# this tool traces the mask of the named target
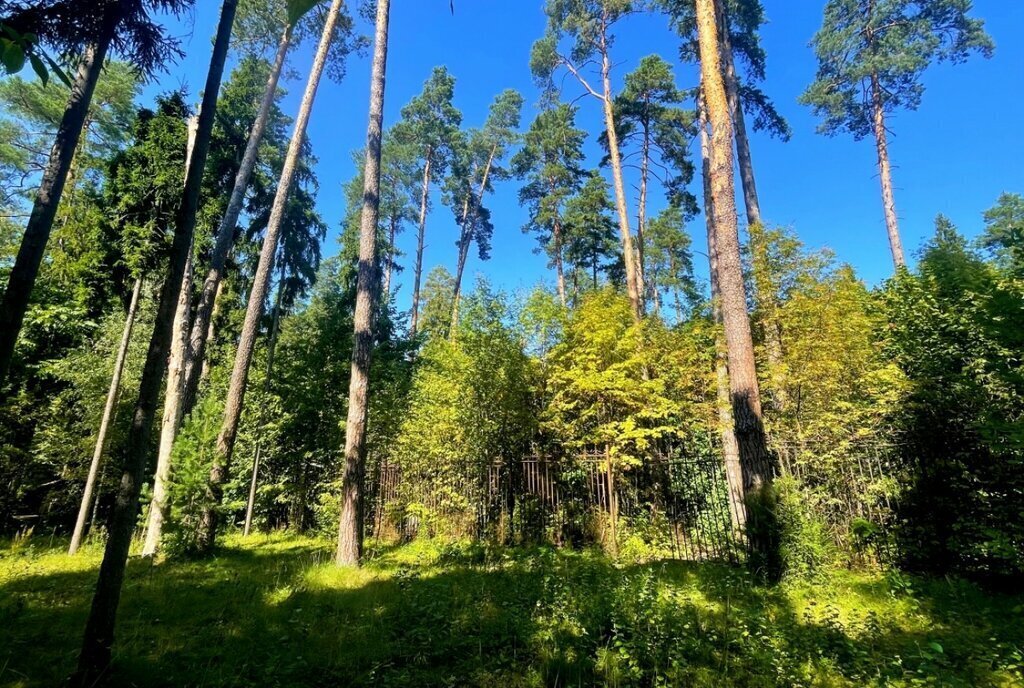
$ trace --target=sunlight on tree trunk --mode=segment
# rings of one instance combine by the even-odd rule
[[[381,143],[387,60],[390,0],[378,0],[371,85],[364,180],[364,191],[360,233],[357,291],[354,319],[354,334],[345,447],[345,464],[342,483],[341,509],[336,564],[341,565],[359,565],[363,547],[363,498],[369,377],[373,349],[375,310],[378,291],[376,261],[376,237],[379,218]]]
[[[414,337],[417,332],[418,326],[422,272],[426,222],[430,183],[431,151],[428,149],[424,166],[419,223],[418,228],[416,260],[414,270],[414,282],[410,331]]]
[[[905,267],[905,259],[899,230],[893,189],[891,167],[888,151],[887,134],[881,87],[877,75],[872,75],[871,84],[871,95],[873,115],[874,134],[876,141],[877,157],[887,233],[894,265],[897,269]]]
[[[210,551],[215,543],[224,484],[227,479],[244,402],[249,371],[279,239],[279,235],[313,105],[338,21],[343,0],[332,0],[301,103],[274,200],[248,302],[225,405],[224,420],[218,438],[208,484],[207,504],[202,513],[200,540],[203,550]]]

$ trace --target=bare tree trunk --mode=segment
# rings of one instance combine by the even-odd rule
[[[553,224],[552,237],[555,255],[554,257],[557,277],[557,287],[560,300],[562,307],[566,306],[566,290],[562,252],[562,230],[561,219],[556,216]]]
[[[268,289],[281,227],[313,104],[333,38],[343,0],[333,0],[329,10],[301,103],[276,193],[263,243],[259,262],[250,294],[226,400],[224,420],[218,438],[208,485],[207,505],[201,518],[200,544],[207,552],[214,546],[224,483],[227,479],[245,397],[249,367]]]
[[[718,285],[728,357],[728,367],[733,416],[743,475],[747,530],[752,566],[772,579],[780,574],[772,488],[773,462],[766,443],[750,326],[742,270],[734,192],[732,124],[722,74],[714,0],[695,0],[704,101],[711,130],[708,171],[710,179]]]
[[[394,260],[395,256],[395,240],[398,221],[397,216],[393,216],[390,220],[389,227],[389,243],[382,285],[382,293],[385,298],[385,302],[390,297],[390,293]]]
[[[764,233],[749,141],[732,49],[728,18],[724,3],[717,3],[717,17],[724,71],[724,80],[728,102],[733,122],[738,164],[750,238],[750,248],[753,254],[764,256],[768,250],[764,242]],[[775,411],[782,412],[787,405],[785,383],[780,374],[783,363],[783,351],[781,327],[778,318],[778,301],[769,284],[759,283],[755,273],[754,284],[754,300],[763,315],[762,325],[766,353],[771,372],[771,397]],[[767,259],[761,263],[767,265]]]
[[[454,333],[458,323],[458,311],[461,294],[461,285],[472,237],[468,228],[469,224],[470,198],[467,198],[464,203],[462,218],[462,234],[459,245],[460,249],[458,259],[453,298],[453,305],[450,331]],[[497,150],[497,146],[493,146],[484,169],[478,195],[478,202],[482,204],[484,195],[495,155]]]
[[[284,271],[281,272],[273,314],[272,324],[268,343],[266,373],[263,385],[264,395],[269,391],[273,369],[274,356],[279,329],[284,287]],[[262,453],[262,426],[266,419],[261,419],[261,426],[258,432],[251,474],[250,487],[248,495],[243,533],[243,536],[248,536],[251,530],[258,480],[258,476]]]
[[[24,234],[0,304],[0,398],[8,374],[15,347],[63,192],[96,86],[116,25],[116,17],[106,20],[102,37],[84,50],[67,105],[64,111]]]
[[[206,358],[205,354],[214,306],[224,274],[226,262],[233,243],[236,227],[251,176],[256,164],[259,150],[276,96],[279,79],[291,44],[292,26],[287,24],[282,35],[254,123],[251,129],[241,164],[235,178],[227,209],[215,235],[214,245],[210,260],[210,265],[204,280],[189,338],[189,345],[186,358],[183,391],[183,413],[188,416],[194,406]]]
[[[645,297],[647,293],[645,255],[645,244],[646,218],[648,191],[650,156],[650,134],[645,123],[643,134],[641,156],[640,185],[639,189],[637,237],[636,247],[637,251],[637,265],[638,283]]]
[[[336,561],[338,565],[358,565],[362,556],[364,527],[363,486],[366,455],[366,427],[368,412],[368,386],[374,339],[375,306],[377,297],[376,232],[379,215],[381,143],[387,60],[390,0],[378,0],[370,98],[361,225],[356,307],[354,318],[354,335],[346,433],[345,459]]]
[[[194,265],[190,246],[177,304],[172,331],[164,408],[154,481],[143,551],[143,556],[154,556],[158,548],[162,532],[162,526],[166,516],[168,486],[170,478],[171,453],[182,416],[182,398],[184,383],[184,368],[187,355],[189,324]],[[187,179],[198,124],[197,117],[189,119],[189,128],[185,174]]]
[[[221,301],[224,288],[224,282],[222,279],[218,286],[214,300],[214,306],[210,319],[205,340],[207,347],[215,341],[216,325],[221,308]],[[198,389],[208,379],[211,365],[210,355],[204,353],[198,385],[196,385],[195,394],[198,394]],[[186,396],[185,401],[185,409],[191,411],[188,407],[188,399]]]
[[[169,270],[160,294],[154,327],[141,378],[138,397],[124,452],[124,469],[111,520],[110,530],[86,627],[76,673],[70,683],[77,686],[91,686],[100,680],[109,663],[117,611],[132,535],[137,518],[139,495],[150,453],[150,441],[171,333],[173,316],[195,226],[202,176],[208,154],[217,101],[238,0],[224,0],[201,107],[198,133],[182,201],[177,214],[173,241],[169,255]]]
[[[878,164],[886,225],[894,265],[897,269],[905,267],[905,259],[899,231],[892,181],[891,167],[888,150],[883,97],[878,75],[872,73],[871,82],[871,92],[873,113],[874,133],[876,141]]]
[[[730,520],[735,534],[741,534],[745,523],[743,476],[730,401],[729,380],[726,345],[722,333],[716,333],[715,343],[716,355],[716,395],[719,429],[729,496]],[[702,163],[702,173],[707,234],[712,310],[713,319],[718,327],[722,325],[721,302],[718,285],[718,258],[711,186],[709,151],[710,144],[708,136],[706,112],[701,101],[702,96],[698,96],[698,106]]]
[[[421,197],[421,205],[418,232],[416,261],[414,271],[414,286],[411,319],[411,335],[416,336],[418,326],[419,307],[426,220],[430,181],[431,157],[432,153],[428,148],[425,161]]]
[[[135,282],[116,359],[96,442],[94,451],[68,553],[72,555],[78,551],[84,536],[100,466],[108,432],[113,419],[115,407],[132,331],[137,314],[143,278],[138,277]]]
[[[628,212],[624,186],[621,156],[614,119],[612,88],[610,79],[611,65],[604,38],[602,36],[602,73],[604,118],[613,175],[613,181],[626,273],[627,293],[631,306],[634,320],[639,322],[643,314],[643,299],[629,223]]]

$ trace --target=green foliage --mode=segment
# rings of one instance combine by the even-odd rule
[[[1024,297],[1017,282],[1007,281],[997,267],[982,261],[946,218],[938,217],[935,237],[926,245],[916,274],[902,273],[892,280],[881,294],[889,326],[884,353],[900,367],[909,381],[909,394],[895,416],[907,446],[902,454],[912,480],[903,501],[902,514],[907,523],[903,533],[908,561],[913,567],[942,571],[951,570],[987,579],[1019,578],[1024,570],[1024,516],[1020,509],[1024,495],[1021,466],[1024,459],[1024,428],[1021,411],[1024,406],[1024,375],[1019,354],[1024,344]]]
[[[902,108],[914,110],[919,106],[924,89],[921,79],[927,67],[936,62],[962,63],[974,51],[990,57],[994,48],[992,40],[984,31],[982,20],[970,17],[971,2],[967,0],[829,0],[825,7],[823,24],[812,42],[819,62],[816,79],[800,99],[822,118],[820,132],[832,135],[845,131],[859,139],[872,132],[874,127],[873,98],[877,97],[884,112],[889,113]]]
[[[1001,268],[1013,278],[1019,280],[1024,279],[1024,197],[1014,193],[1002,193],[998,199],[996,205],[984,213],[985,231],[979,239],[980,246],[993,254]]]
[[[223,413],[223,402],[218,398],[220,394],[211,393],[204,396],[183,425],[174,444],[172,456],[172,472],[169,487],[169,517],[165,527],[164,544],[169,555],[190,555],[203,551],[200,539],[200,522],[203,514],[210,502],[207,492],[210,469],[213,463],[215,447]]]
[[[485,686],[840,686],[1014,686],[1023,681],[1021,595],[988,595],[968,583],[838,570],[811,582],[793,581],[776,588],[757,587],[743,571],[708,563],[660,562],[619,567],[598,553],[484,548],[478,545],[421,540],[400,548],[372,548],[366,567],[339,569],[330,564],[330,542],[277,535],[227,539],[217,557],[202,560],[130,561],[123,600],[126,619],[148,615],[160,622],[137,624],[120,638],[109,681],[118,685],[188,685],[200,680],[207,686],[335,684],[396,687],[452,685]],[[0,627],[0,662],[7,677],[28,688],[59,684],[73,667],[77,637],[52,630],[80,623],[86,614],[101,550],[90,546],[74,558],[39,536],[0,552],[0,616],[10,622]]]
[[[564,258],[573,271],[573,296],[588,286],[595,291],[599,286],[599,273],[604,273],[614,284],[622,284],[624,271],[621,253],[616,235],[616,225],[612,215],[614,206],[608,194],[608,185],[599,173],[591,172],[576,194],[566,201],[564,209],[563,226]]]

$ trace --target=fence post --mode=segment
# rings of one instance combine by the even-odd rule
[[[613,557],[618,557],[617,532],[618,504],[617,493],[615,487],[615,481],[613,465],[611,458],[610,449],[607,444],[605,447],[606,471],[609,512],[610,531],[611,537],[611,553]]]

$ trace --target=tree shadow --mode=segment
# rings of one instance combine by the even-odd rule
[[[423,562],[392,548],[361,570],[333,568],[328,549],[312,545],[220,550],[212,560],[153,563],[133,559],[127,575],[112,668],[106,686],[336,686],[514,686],[651,685],[655,676],[663,676],[669,685],[784,685],[826,682],[883,685],[909,672],[941,678],[949,685],[993,685],[999,662],[985,663],[973,645],[958,656],[951,639],[968,637],[956,620],[972,621],[971,643],[986,634],[1010,645],[1024,642],[1009,618],[994,613],[1012,600],[991,601],[973,617],[954,614],[951,601],[926,585],[913,592],[928,632],[866,613],[853,622],[821,601],[799,610],[785,587],[754,585],[750,574],[736,567],[708,563],[656,562],[620,567],[595,552],[576,553],[549,549],[451,552]],[[55,686],[72,670],[96,572],[90,570],[24,575],[0,583],[0,685]],[[892,592],[883,581],[853,592],[865,601],[888,605]],[[975,588],[949,593],[960,609],[979,605]],[[951,646],[943,652],[928,650],[930,642]]]

